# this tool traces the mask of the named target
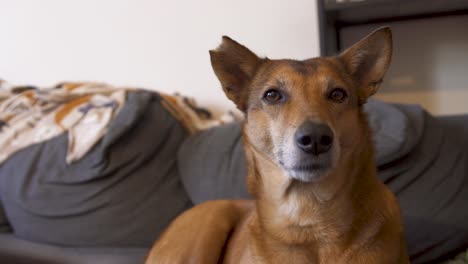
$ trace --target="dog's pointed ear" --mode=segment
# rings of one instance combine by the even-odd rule
[[[346,50],[338,57],[344,64],[347,70],[353,77],[353,78],[359,87],[358,95],[360,104],[364,104],[368,97],[376,93],[390,64],[392,55],[392,35],[390,27],[384,27],[376,30],[354,45]]]
[[[245,112],[248,98],[248,87],[262,61],[260,58],[244,46],[238,43],[227,36],[223,36],[221,45],[216,50],[210,50],[211,63],[214,71],[220,82],[227,97],[235,103],[240,110]]]

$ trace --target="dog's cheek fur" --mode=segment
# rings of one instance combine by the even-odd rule
[[[247,117],[247,121],[248,125],[246,127],[246,132],[252,146],[257,149],[265,153],[272,153],[273,147],[273,142],[271,133],[271,129],[264,129],[269,128],[271,123],[268,117],[263,110],[259,109],[260,110],[250,110]]]
[[[281,160],[287,168],[293,166],[296,161],[298,154],[300,151],[296,146],[294,136],[299,126],[304,122],[303,117],[300,113],[301,109],[292,104],[288,104],[281,113],[278,117],[279,123],[277,129],[276,127],[278,139],[281,143],[279,147],[282,155]]]
[[[299,109],[292,104],[288,103],[271,106],[266,106],[265,113],[267,114],[269,121],[268,132],[271,136],[271,142],[277,161],[283,163],[295,156],[296,146],[294,142],[294,134],[296,131],[300,121],[300,114],[298,114]]]

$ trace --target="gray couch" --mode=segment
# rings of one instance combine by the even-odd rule
[[[112,124],[110,130],[95,148],[81,160],[71,165],[66,164],[63,157],[66,150],[66,134],[16,153],[0,166],[0,263],[62,263],[66,264],[109,263],[141,263],[154,241],[174,217],[195,204],[211,199],[248,198],[239,122],[218,127],[190,136],[181,124],[162,107],[157,93],[133,92],[128,95],[127,103]],[[438,263],[468,248],[468,183],[468,115],[434,118],[417,106],[383,104],[372,100],[366,107],[375,136],[376,158],[381,179],[396,193],[404,214],[406,236],[413,263]]]

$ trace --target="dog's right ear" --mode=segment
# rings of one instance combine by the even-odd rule
[[[376,93],[390,64],[392,53],[392,34],[390,28],[384,27],[373,32],[369,35],[343,52],[339,57],[339,58],[344,64],[349,73],[353,76],[359,87],[359,103],[362,104],[366,101],[368,97]]]
[[[251,51],[244,46],[238,43],[227,36],[223,36],[221,45],[216,50],[210,50],[211,63],[214,71],[220,82],[228,98],[234,102],[241,111],[246,111],[248,96],[248,87],[256,72],[263,61]]]

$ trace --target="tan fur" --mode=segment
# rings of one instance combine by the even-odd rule
[[[214,70],[227,94],[246,114],[243,132],[247,166],[249,191],[255,196],[255,201],[213,201],[197,206],[178,217],[160,238],[151,251],[145,263],[246,263],[267,263],[366,264],[400,264],[409,263],[403,233],[400,211],[395,197],[377,177],[370,132],[361,106],[371,94],[375,93],[390,63],[391,51],[391,34],[388,27],[375,32],[337,57],[327,58],[318,58],[302,61],[260,59],[245,47],[228,38],[223,38],[223,44],[216,50],[210,52]],[[326,124],[333,130],[335,140],[331,154],[333,158],[331,167],[316,181],[303,181],[294,179],[288,166],[295,150],[291,139],[300,125],[309,120]],[[269,105],[261,100],[263,93],[271,87],[282,89],[288,97],[283,104]],[[332,101],[326,96],[333,87],[343,88],[349,94],[345,101],[338,103]]]

